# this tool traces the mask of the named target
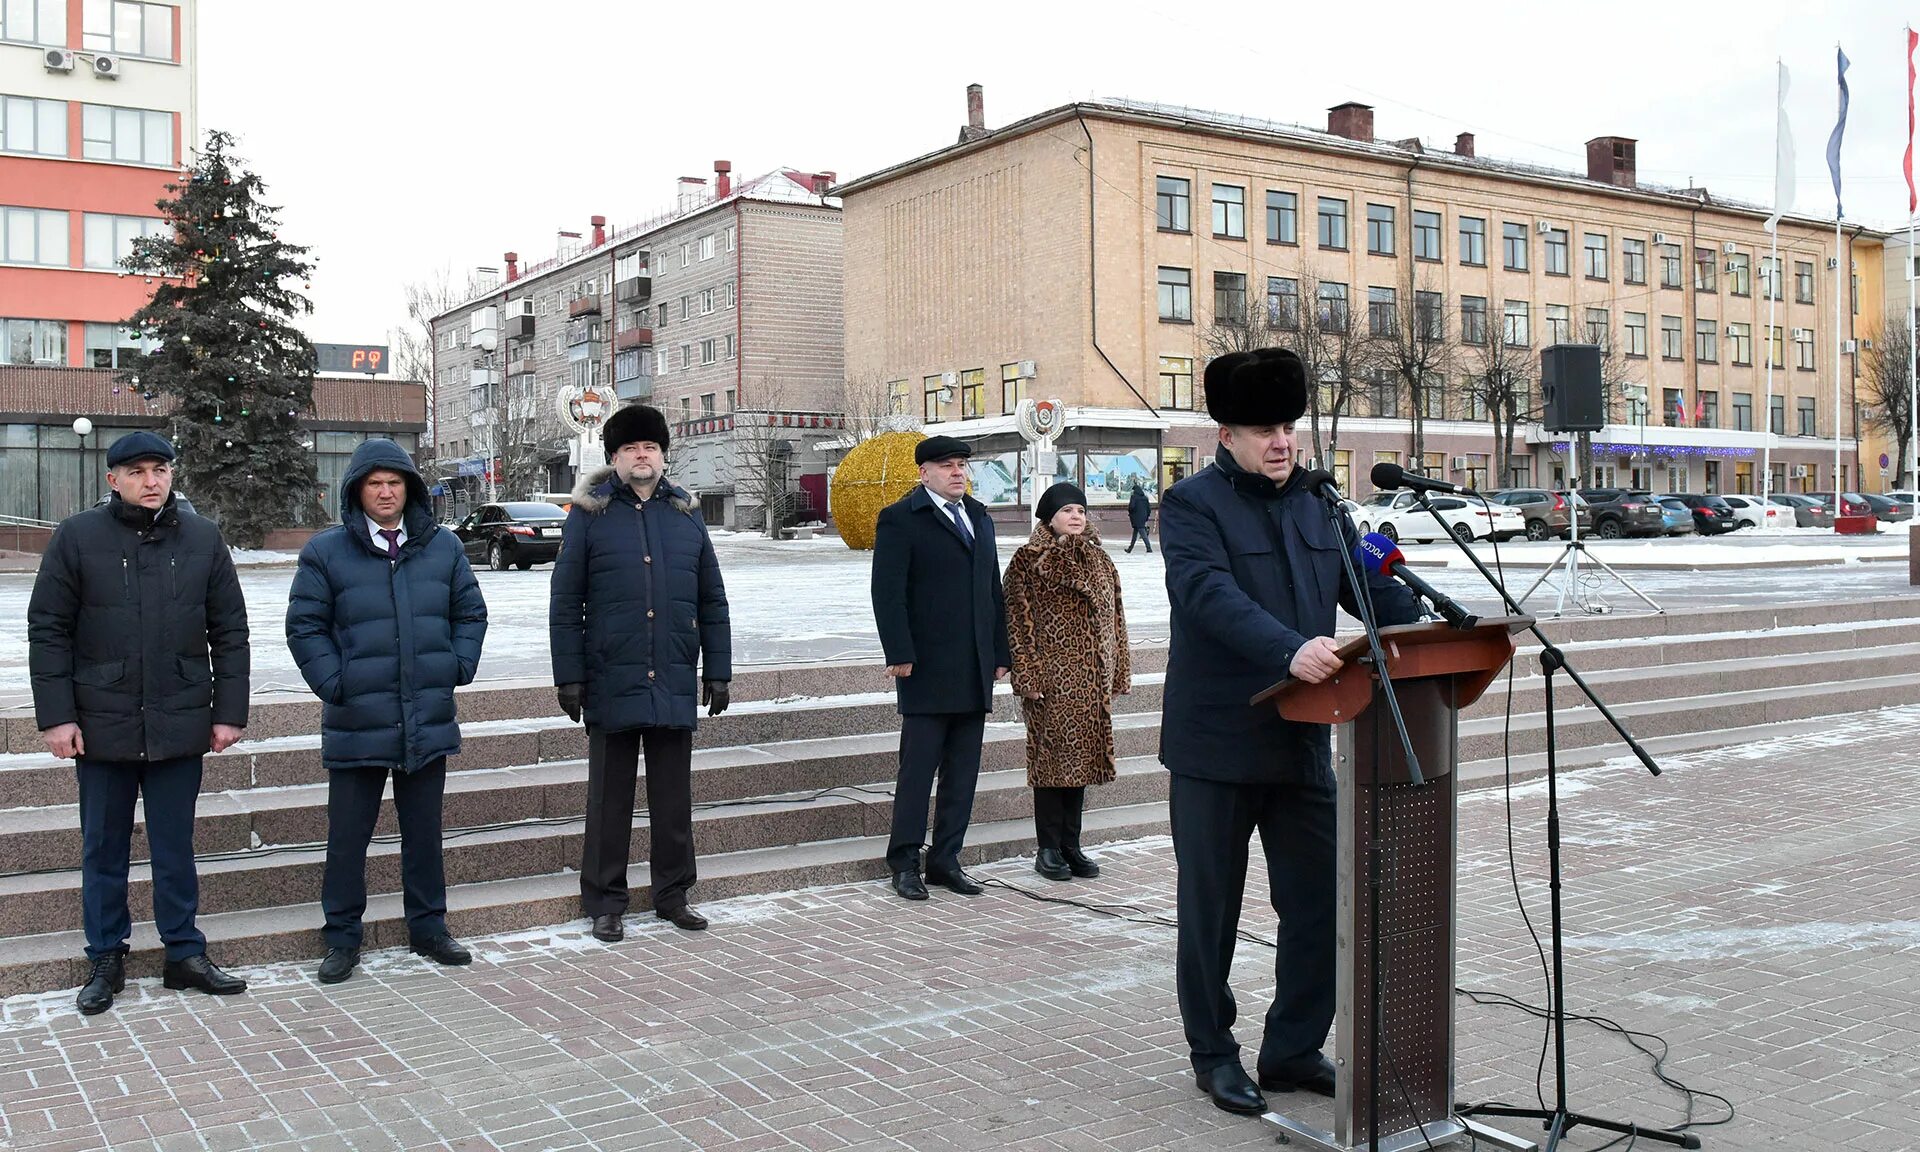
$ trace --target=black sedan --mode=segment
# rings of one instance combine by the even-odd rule
[[[560,549],[562,530],[568,512],[557,505],[545,502],[509,502],[483,505],[453,527],[452,531],[460,538],[469,561],[477,564],[484,559],[496,572],[514,565],[525,571],[535,564],[554,561]]]
[[[1696,532],[1705,535],[1723,534],[1735,531],[1740,525],[1735,509],[1718,495],[1683,493],[1672,497],[1688,507],[1692,515]]]

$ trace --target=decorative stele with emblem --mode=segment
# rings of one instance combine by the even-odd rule
[[[830,511],[842,539],[851,550],[872,550],[880,510],[908,494],[920,481],[914,448],[927,437],[916,431],[887,432],[867,440],[853,448],[834,471],[829,490]]]
[[[562,424],[573,433],[574,439],[570,449],[570,463],[577,469],[582,470],[605,465],[604,449],[600,439],[601,429],[616,407],[615,397],[600,387],[566,384],[556,391],[557,414]]]
[[[1029,508],[1037,508],[1040,497],[1053,480],[1052,448],[1065,426],[1066,409],[1058,398],[1040,400],[1028,399],[1021,401],[1016,414],[1016,428],[1032,448],[1030,474],[1033,486],[1029,499]]]

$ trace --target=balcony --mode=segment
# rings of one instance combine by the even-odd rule
[[[490,427],[498,422],[499,413],[497,409],[490,407],[482,410],[470,412],[469,417],[470,426],[476,429]]]
[[[497,384],[501,381],[497,368],[487,367],[474,367],[470,373],[470,387],[477,389]]]
[[[598,294],[582,295],[568,305],[568,314],[570,318],[574,318],[591,315],[600,315],[602,308],[601,299]]]
[[[618,281],[615,286],[616,299],[620,302],[636,305],[645,305],[651,298],[651,275],[643,274],[638,276]]]
[[[518,376],[531,375],[536,372],[536,362],[530,352],[523,356],[509,361],[507,371],[509,376]]]
[[[651,397],[653,391],[654,377],[650,375],[639,375],[627,380],[615,381],[615,392],[622,401],[645,400]]]
[[[614,343],[616,351],[628,350],[653,346],[653,331],[651,327],[633,327],[617,334]]]
[[[506,331],[507,337],[510,341],[534,339],[535,334],[535,317],[531,315],[510,316],[506,322]]]

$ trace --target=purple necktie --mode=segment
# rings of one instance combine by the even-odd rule
[[[378,529],[379,535],[385,539],[388,555],[391,561],[397,561],[400,554],[399,538],[401,529]]]

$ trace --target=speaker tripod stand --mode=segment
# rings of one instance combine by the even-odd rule
[[[1571,510],[1573,522],[1570,540],[1560,554],[1516,602],[1523,607],[1537,590],[1560,570],[1564,571],[1557,585],[1558,599],[1552,615],[1557,617],[1565,614],[1569,597],[1578,584],[1582,559],[1604,571],[1657,613],[1664,613],[1662,606],[1598,556],[1591,553],[1578,534],[1578,509]],[[1575,607],[1580,607],[1575,594]]]

